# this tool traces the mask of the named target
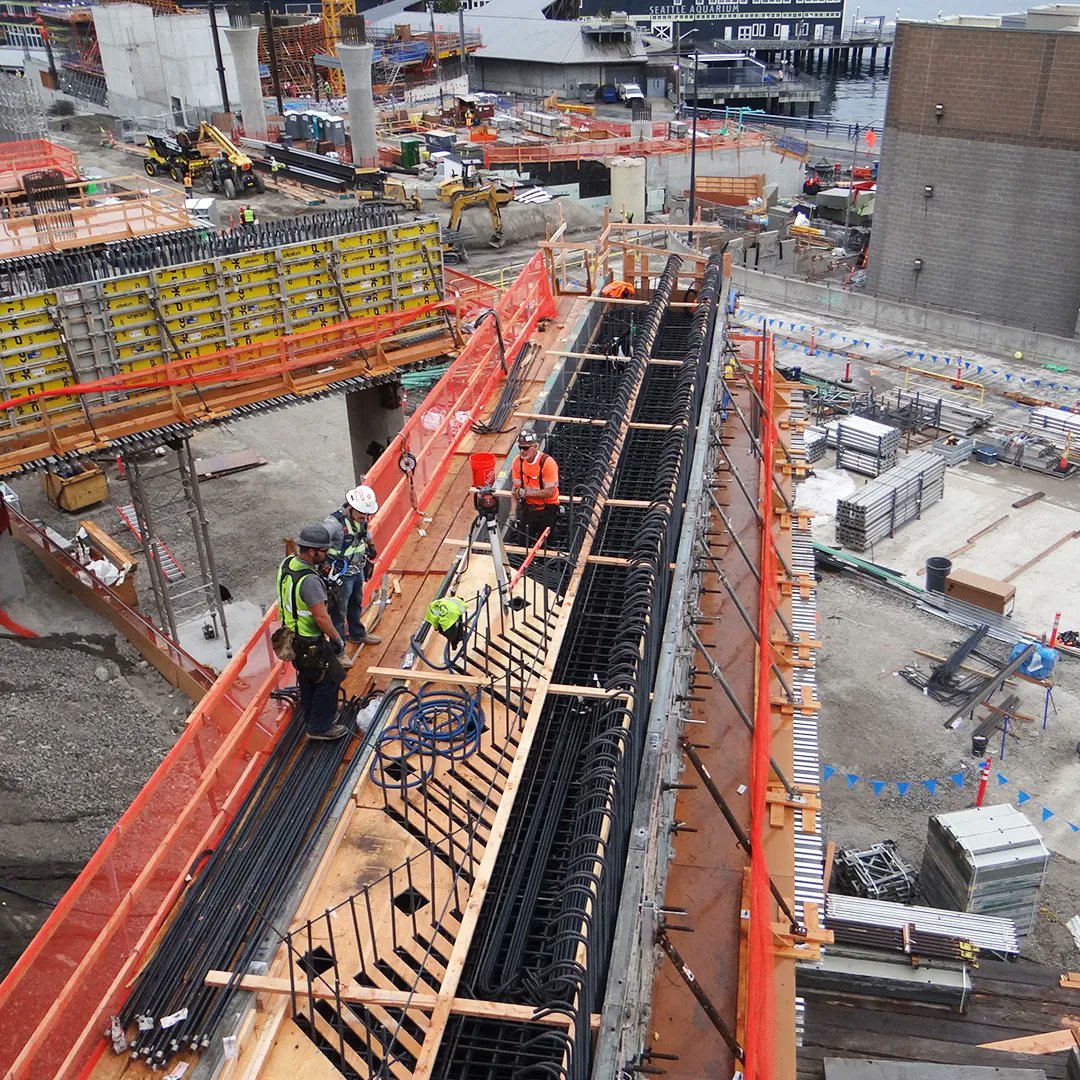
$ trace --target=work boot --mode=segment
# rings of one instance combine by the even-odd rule
[[[365,635],[359,645],[366,645],[368,644],[375,645],[382,643],[382,637],[369,631]]]
[[[326,730],[318,733],[308,732],[308,739],[314,741],[335,741],[349,735],[349,729],[343,725],[339,724],[335,724]]]
[[[339,663],[343,669],[348,670],[355,664],[355,656],[350,656],[343,652],[337,658]]]

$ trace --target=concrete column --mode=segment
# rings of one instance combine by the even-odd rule
[[[268,134],[259,69],[258,51],[259,29],[251,26],[225,28],[224,32],[231,51],[245,135],[250,138],[266,139]]]
[[[402,405],[402,388],[398,382],[371,388],[351,391],[346,394],[346,405],[355,480],[359,483],[362,476],[369,472],[378,454],[372,452],[384,449],[404,425],[404,413]]]
[[[9,515],[5,501],[0,496],[0,603],[6,603],[22,598],[26,592],[24,580],[18,559],[15,540],[11,531]]]
[[[369,44],[349,44],[339,43],[337,53],[342,65],[348,105],[351,143],[354,163],[361,165],[376,165],[377,161],[376,119],[372,93],[371,70],[373,46]]]

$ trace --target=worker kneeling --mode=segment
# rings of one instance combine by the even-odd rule
[[[272,642],[276,655],[292,662],[296,670],[301,705],[310,739],[335,740],[349,734],[348,728],[335,722],[338,700],[338,689],[346,675],[338,657],[345,649],[345,641],[333,625],[327,606],[328,596],[327,586],[318,569],[325,564],[330,544],[330,534],[323,524],[304,526],[296,540],[298,553],[285,559],[279,568],[277,584],[279,615],[282,625],[273,635]]]
[[[331,514],[324,523],[330,535],[330,614],[337,633],[358,647],[364,644],[380,644],[379,636],[368,631],[361,620],[364,585],[374,574],[374,564],[377,553],[368,525],[371,516],[378,511],[377,498],[372,488],[361,484],[347,492],[342,507]],[[352,665],[349,658],[344,663],[345,668]]]
[[[538,438],[534,432],[522,430],[518,437],[519,454],[512,464],[512,509],[516,513],[519,531],[526,547],[533,546],[545,529],[554,531],[559,509],[559,467],[551,456],[540,451]],[[548,544],[552,539],[549,531]]]

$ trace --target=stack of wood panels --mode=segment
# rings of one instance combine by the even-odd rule
[[[920,882],[924,899],[935,906],[1011,919],[1020,935],[1029,934],[1034,924],[1038,893],[1050,855],[1037,830],[1014,805],[1000,804],[930,817]]]
[[[924,509],[940,500],[944,491],[945,460],[936,453],[921,451],[910,455],[898,466],[867,484],[851,496],[837,501],[836,538],[839,545],[858,551],[864,551],[880,540],[893,535],[900,526],[921,516]]]

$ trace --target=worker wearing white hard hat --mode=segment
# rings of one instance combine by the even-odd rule
[[[340,635],[357,648],[363,644],[377,644],[382,639],[366,629],[361,619],[364,584],[373,576],[376,550],[369,528],[369,518],[379,510],[377,498],[371,487],[362,484],[347,491],[342,507],[326,518],[325,525],[330,534],[331,544],[328,554],[328,578],[332,589],[331,618]]]

